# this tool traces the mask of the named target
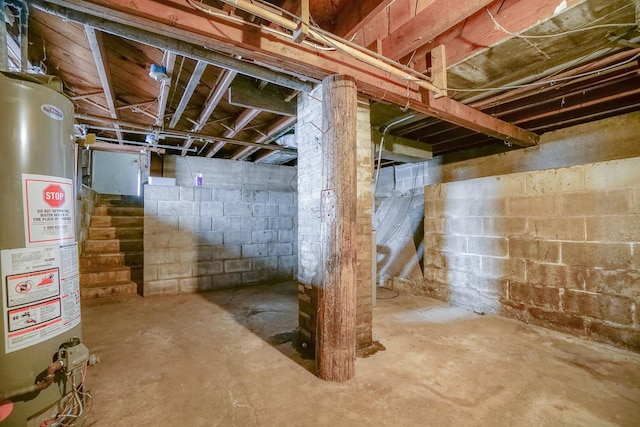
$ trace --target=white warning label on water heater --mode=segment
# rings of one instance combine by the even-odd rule
[[[25,235],[26,246],[71,242],[75,241],[75,225],[73,184],[71,179],[31,174],[22,174]]]
[[[80,303],[78,257],[77,243],[67,245],[56,245],[4,250],[0,251],[0,258],[2,273],[2,302],[4,322],[4,332],[5,352],[8,353],[34,345],[56,336],[80,324]]]

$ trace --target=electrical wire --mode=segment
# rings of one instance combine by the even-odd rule
[[[592,71],[555,79],[529,83],[514,85],[508,85],[497,87],[471,88],[469,89],[448,87],[447,90],[458,92],[481,92],[495,90],[503,90],[516,89],[541,86],[549,84],[552,85],[559,82],[567,81],[598,74],[630,63],[640,58],[640,52],[629,59]]]
[[[607,24],[593,25],[586,27],[569,30],[551,34],[533,35],[524,35],[511,32],[501,25],[490,11],[485,7],[487,13],[494,24],[498,29],[511,36],[526,39],[537,39],[552,38],[596,29],[607,28],[614,28],[636,26],[636,23]],[[628,4],[616,10],[616,12],[624,9],[630,6],[632,4]],[[603,19],[607,16],[603,16],[593,21],[594,23]]]

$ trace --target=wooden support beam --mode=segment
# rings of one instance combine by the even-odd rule
[[[223,135],[223,138],[227,139],[232,138],[235,136],[255,118],[262,111],[255,109],[245,109],[237,117],[234,122],[233,128],[226,130]],[[224,139],[222,139],[213,144],[213,146],[206,152],[206,157],[213,157],[219,150],[223,148],[226,143]]]
[[[399,59],[415,50],[489,4],[495,0],[468,0],[456,2],[456,6],[452,7],[451,0],[435,0],[419,12],[416,16],[383,39],[383,54],[392,59]]]
[[[110,70],[109,61],[107,57],[108,53],[104,41],[102,33],[94,28],[90,26],[85,25],[85,33],[91,49],[97,69],[106,101],[108,110],[112,119],[119,120],[119,115],[116,106],[116,97],[114,89]],[[123,137],[117,125],[115,127],[118,140],[122,143]]]
[[[156,126],[163,126],[164,122],[164,117],[168,100],[169,91],[171,87],[171,83],[173,79],[173,71],[177,54],[173,52],[169,51],[165,51],[164,65],[165,65],[168,77],[168,79],[162,81],[161,84],[159,97],[158,104],[158,113],[156,122]]]
[[[188,83],[183,93],[180,101],[169,124],[169,128],[174,128],[177,124],[197,87],[208,63],[202,61],[198,61],[194,70],[191,75]]]
[[[518,135],[525,136],[520,145],[530,145],[531,133],[502,121],[496,121],[490,116],[475,110],[468,112],[469,107],[447,98],[441,98],[438,106],[430,106],[424,102],[418,86],[399,77],[395,77],[373,65],[359,61],[339,49],[335,51],[319,51],[304,43],[297,44],[278,35],[221,17],[204,16],[186,7],[178,0],[166,0],[160,3],[152,2],[140,2],[133,6],[129,0],[31,0],[47,12],[71,16],[69,10],[50,7],[50,3],[80,10],[85,14],[96,14],[101,17],[97,22],[103,22],[106,15],[111,20],[128,24],[132,28],[163,34],[170,33],[173,38],[207,48],[242,56],[244,60],[254,60],[280,69],[285,68],[288,72],[314,79],[320,79],[332,74],[352,75],[358,82],[358,89],[369,97],[395,103],[472,130],[516,143]],[[461,112],[462,116],[457,116],[455,112]],[[469,121],[469,114],[475,118]]]
[[[381,157],[387,160],[410,163],[423,161],[433,159],[433,154],[429,144],[401,137],[389,134],[385,134],[384,139]],[[376,129],[372,129],[372,138],[375,148],[375,152],[378,152],[382,138],[382,133]]]
[[[293,37],[294,42],[299,43],[303,42],[309,34],[309,24],[310,20],[309,5],[309,0],[300,0],[301,6],[300,4],[301,9],[300,22],[299,26],[294,30]]]
[[[329,76],[323,82],[323,163],[323,189],[321,195],[321,239],[322,261],[321,283],[318,292],[318,316],[316,352],[317,371],[320,379],[344,383],[355,375],[356,330],[356,251],[357,247],[356,230],[356,165],[357,93],[355,80],[345,76]]]
[[[295,116],[284,116],[273,123],[261,134],[251,141],[255,143],[265,143],[276,138],[287,131],[296,123],[297,117]],[[246,147],[237,151],[231,158],[234,160],[243,160],[261,148],[255,147]],[[274,151],[269,151],[267,154],[271,155]]]
[[[244,76],[238,76],[228,89],[228,100],[229,104],[248,108],[254,108],[280,115],[292,116],[296,114],[296,106],[295,102],[285,102],[284,98],[288,95],[283,88],[275,85],[268,85],[263,88],[257,97],[257,89],[255,80]]]
[[[204,127],[225,93],[238,74],[235,71],[223,70],[219,76],[214,87],[210,93],[197,121],[191,130],[194,132],[199,132]],[[194,138],[188,138],[184,145],[184,148],[182,152],[182,156],[185,156],[188,148],[193,144]]]
[[[518,127],[499,119],[481,112],[473,108],[445,97],[440,98],[436,98],[432,92],[423,91],[423,103],[412,105],[414,110],[460,125],[468,129],[488,135],[519,146],[526,147],[538,145],[539,141],[539,135],[524,129]]]
[[[437,45],[431,52],[431,77],[432,77],[434,86],[441,88],[444,92],[441,94],[436,94],[436,98],[443,96],[447,96],[447,77],[446,54],[445,45]]]

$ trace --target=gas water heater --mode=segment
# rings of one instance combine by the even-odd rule
[[[0,318],[0,426],[22,426],[35,427],[71,425],[82,425],[88,395],[83,383],[86,368],[91,358],[88,350],[81,341],[78,247],[76,240],[76,205],[74,170],[73,104],[63,95],[60,81],[52,77],[0,72],[0,212],[0,291],[2,312]]]

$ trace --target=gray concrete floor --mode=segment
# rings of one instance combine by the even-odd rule
[[[278,345],[272,337],[295,330],[297,324],[296,284],[283,284],[171,297],[136,298],[83,302],[83,332],[86,345],[101,357],[101,363],[89,369],[87,383],[94,401],[86,426],[458,426],[462,425],[503,426],[561,425],[582,426],[640,426],[640,355],[503,318],[479,315],[426,298],[403,295],[389,299],[379,299],[374,312],[374,338],[387,349],[356,361],[356,378],[344,384],[323,382],[312,375],[313,361],[301,359],[289,341]],[[381,291],[379,297],[394,297],[391,291]]]

